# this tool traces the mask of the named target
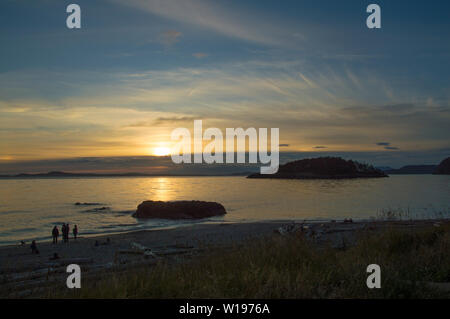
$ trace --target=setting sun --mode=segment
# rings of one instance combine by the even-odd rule
[[[152,154],[156,156],[165,156],[170,155],[171,151],[171,149],[167,147],[156,147],[155,149],[154,147]]]

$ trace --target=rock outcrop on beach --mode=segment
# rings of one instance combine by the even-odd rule
[[[358,178],[381,177],[389,177],[384,172],[370,165],[361,163],[351,160],[347,160],[337,157],[319,157],[321,158],[306,159],[290,162],[280,166],[278,172],[274,174],[266,174],[266,175],[257,173],[249,175],[247,178],[264,178],[287,179],[337,179]]]
[[[225,208],[220,204],[215,202],[195,201],[170,201],[166,202],[162,201],[144,201],[137,207],[137,211],[133,215],[133,217],[140,218],[149,218],[172,219],[199,219],[227,214]]]
[[[450,157],[444,159],[438,166],[435,171],[434,174],[439,174],[450,175]]]

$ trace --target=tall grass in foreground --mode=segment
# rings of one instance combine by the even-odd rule
[[[161,263],[149,269],[131,270],[121,274],[113,274],[108,278],[83,283],[83,288],[74,291],[60,290],[50,293],[45,297],[102,298],[434,298],[448,298],[450,293],[429,288],[426,282],[450,282],[450,223],[445,225],[422,230],[387,230],[381,233],[363,233],[357,245],[344,250],[315,246],[299,236],[271,238],[228,249],[212,250],[197,259],[174,265]],[[381,265],[382,289],[368,289],[366,285],[367,274],[366,267],[373,263]]]

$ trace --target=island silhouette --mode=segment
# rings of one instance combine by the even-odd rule
[[[318,157],[320,158],[305,159],[293,161],[280,166],[278,172],[274,174],[251,174],[246,178],[264,178],[287,179],[338,179],[359,178],[382,177],[388,177],[388,175],[382,171],[375,168],[371,165],[351,160],[346,160],[339,157]]]

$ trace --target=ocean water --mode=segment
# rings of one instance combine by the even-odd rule
[[[238,222],[270,220],[322,220],[350,218],[357,219],[368,219],[383,215],[388,210],[403,214],[403,218],[423,218],[450,217],[450,176],[422,175],[398,175],[386,178],[343,180],[291,180],[247,179],[243,177],[142,177],[120,178],[53,178],[31,179],[0,179],[0,245],[16,243],[22,240],[49,240],[52,227],[63,223],[78,224],[81,236],[105,233],[112,233],[143,229],[180,226],[195,223]],[[137,220],[131,216],[138,204],[145,200],[195,200],[216,201],[223,204],[228,212],[226,216],[194,221],[146,220]],[[75,206],[76,202],[100,203],[92,206]],[[94,210],[103,207],[108,208],[103,210]]]

